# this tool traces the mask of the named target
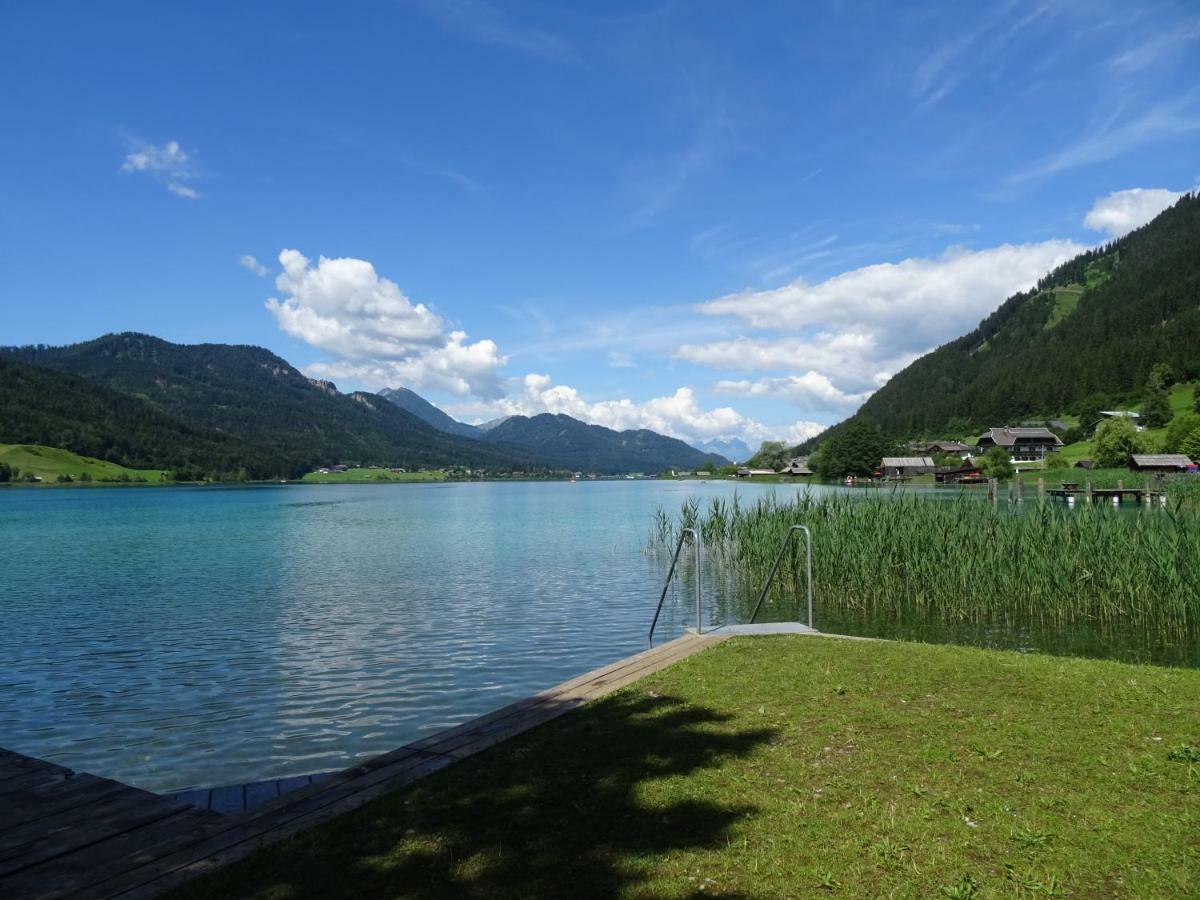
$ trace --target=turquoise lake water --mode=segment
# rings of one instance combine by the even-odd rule
[[[799,491],[836,492],[845,488],[722,482],[566,482],[0,490],[0,746],[157,791],[218,786],[343,768],[646,648],[646,635],[669,560],[646,550],[656,508],[675,517],[686,499],[792,497]],[[1193,666],[1200,664],[1197,636],[1026,624],[948,625],[914,615],[891,621],[848,612],[823,592],[817,577],[814,624],[823,631]],[[705,560],[704,625],[747,620],[757,592]],[[656,632],[656,643],[677,635],[695,619],[690,567],[686,560]],[[802,596],[784,596],[763,609],[762,620],[804,619]],[[938,499],[954,500],[957,491],[924,490]]]
[[[289,485],[234,488],[0,490],[0,660],[0,746],[161,792],[339,769],[642,649],[663,576],[662,563],[643,553],[655,507],[674,512],[687,496],[793,494],[793,486],[689,482],[621,482],[393,485]],[[689,605],[678,601],[667,608],[656,640],[678,635]]]

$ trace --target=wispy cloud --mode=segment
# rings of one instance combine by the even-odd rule
[[[266,277],[269,273],[269,269],[258,261],[253,255],[246,254],[241,257],[238,264],[250,271],[258,277]]]
[[[143,173],[149,175],[165,186],[168,191],[183,198],[194,200],[200,198],[200,193],[186,183],[195,178],[195,172],[188,155],[177,141],[169,141],[159,146],[135,140],[120,169],[124,173]]]
[[[1116,158],[1147,144],[1200,131],[1200,112],[1194,91],[1179,99],[1157,103],[1144,112],[1132,117],[1123,116],[1124,108],[1119,106],[1114,112],[1086,130],[1084,134],[1049,157],[1027,169],[1015,173],[1008,178],[1009,185],[1020,185],[1079,167]]]
[[[1200,39],[1200,21],[1187,26],[1167,30],[1123,51],[1112,58],[1109,67],[1118,72],[1132,72],[1142,70],[1162,61],[1186,43]]]
[[[1004,51],[1018,36],[1049,11],[1046,5],[1040,3],[1018,18],[1012,16],[1016,4],[1010,1],[1004,4],[977,28],[951,38],[928,54],[914,70],[909,94],[918,104],[918,110],[934,106],[951,94],[961,82]]]
[[[414,5],[421,9],[449,30],[465,38],[480,43],[510,48],[550,60],[567,60],[574,57],[574,51],[564,39],[545,30],[517,23],[495,6],[485,0],[414,0]]]

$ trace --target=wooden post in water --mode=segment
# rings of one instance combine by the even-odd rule
[[[1090,504],[1093,498],[1092,493],[1092,484],[1090,480],[1086,480],[1085,483],[1085,493],[1086,501]]]
[[[1039,503],[1044,503],[1046,495],[1045,478],[1040,476],[1037,481],[1037,487]]]
[[[994,506],[998,500],[998,480],[995,478],[988,478],[988,499]]]
[[[1018,476],[1015,483],[1016,491],[1016,500],[1018,504],[1023,504],[1024,482],[1023,476]]]

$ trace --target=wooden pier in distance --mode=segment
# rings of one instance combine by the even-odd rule
[[[614,691],[731,636],[732,631],[682,637],[572,679],[540,693],[326,777],[310,778],[307,784],[247,810],[246,786],[241,786],[241,810],[225,815],[213,810],[223,806],[237,809],[237,798],[214,800],[214,791],[206,791],[207,810],[179,799],[150,793],[134,787],[0,749],[0,897],[9,900],[64,898],[147,898],[248,856],[259,848],[319,824]]]

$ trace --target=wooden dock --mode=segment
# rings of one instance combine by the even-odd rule
[[[0,898],[147,898],[248,856],[258,848],[314,826],[616,690],[729,637],[728,632],[685,636],[565,682],[555,687],[324,778],[320,778],[250,810],[225,814],[85,773],[76,774],[62,767],[0,749]],[[247,805],[242,787],[242,810]]]
[[[1119,503],[1125,501],[1161,504],[1165,498],[1165,493],[1156,491],[1148,491],[1143,488],[1099,488],[1081,489],[1076,486],[1064,486],[1063,488],[1051,489],[1046,490],[1047,495],[1058,499],[1079,498],[1092,501],[1115,500]]]

